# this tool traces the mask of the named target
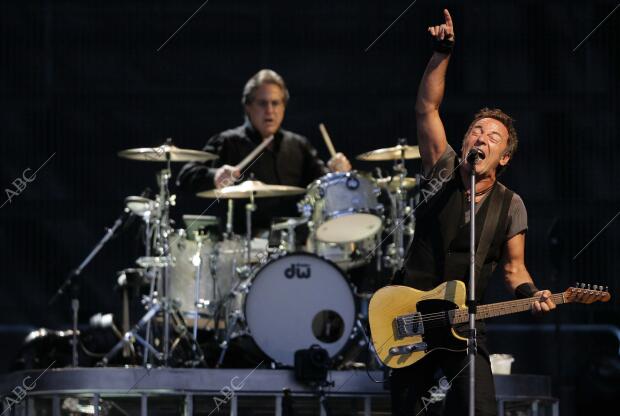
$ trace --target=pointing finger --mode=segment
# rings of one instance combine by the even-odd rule
[[[444,16],[446,25],[451,28],[453,27],[453,24],[451,16],[448,10],[446,9],[444,9]]]

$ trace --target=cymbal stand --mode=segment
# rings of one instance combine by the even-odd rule
[[[406,228],[405,222],[409,214],[409,208],[407,205],[407,191],[404,185],[405,179],[407,176],[407,170],[405,164],[405,149],[401,149],[401,157],[395,161],[393,169],[394,173],[393,178],[398,177],[399,185],[395,191],[389,193],[391,204],[391,216],[393,241],[388,248],[388,253],[385,257],[385,261],[387,266],[395,271],[400,269],[404,263],[405,250],[404,237]],[[406,145],[405,139],[399,139],[399,145]]]
[[[227,312],[226,328],[226,332],[224,336],[224,340],[220,343],[220,355],[216,364],[216,368],[218,368],[222,365],[231,340],[235,331],[240,329],[243,333],[243,328],[244,316],[239,303],[239,297],[245,297],[249,291],[250,282],[241,278],[231,290],[228,296],[227,302],[232,305],[230,312]]]
[[[204,240],[208,238],[207,236],[198,232],[194,232],[194,237],[197,242],[197,250],[192,259],[192,263],[196,269],[195,276],[195,286],[194,311],[193,336],[196,341],[198,333],[199,309],[204,307],[206,303],[204,299],[201,298],[200,293],[201,288],[200,286],[202,274],[202,266],[205,260],[202,256],[202,249]],[[212,299],[215,299],[216,281],[214,278]],[[192,343],[192,349],[195,353],[197,349],[196,343]],[[215,274],[212,272],[209,274],[213,277]],[[214,262],[209,261],[210,266]]]
[[[161,218],[158,225],[160,233],[156,236],[159,240],[159,249],[162,256],[167,257],[170,255],[170,250],[168,237],[171,231],[169,214],[170,210],[170,206],[173,201],[169,191],[168,182],[171,176],[170,161],[170,155],[168,151],[166,154],[166,169],[162,170],[158,176],[159,181],[160,193],[159,198],[161,206]],[[162,280],[162,299],[164,303],[163,356],[164,363],[168,363],[170,356],[170,306],[168,297],[170,292],[169,265],[164,266],[166,267],[160,269]]]
[[[103,247],[114,235],[119,228],[128,217],[128,212],[125,210],[111,228],[107,228],[105,234],[102,238],[77,268],[72,271],[48,303],[48,306],[52,305],[65,291],[70,290],[71,294],[72,322],[72,367],[78,367],[78,337],[79,333],[78,328],[79,300],[78,294],[79,290],[78,284],[82,272],[85,268]]]
[[[226,227],[226,234],[230,237],[232,237],[233,233],[233,227],[234,205],[234,199],[230,198],[229,200],[228,198],[228,205]]]
[[[245,265],[235,269],[240,278],[237,284],[232,289],[228,296],[228,302],[235,302],[234,307],[227,315],[226,332],[224,339],[220,344],[221,350],[219,358],[215,366],[219,368],[222,364],[234,331],[239,328],[243,318],[243,313],[235,301],[237,297],[247,292],[249,288],[246,279],[250,276],[251,270],[251,252],[252,230],[252,214],[257,208],[255,201],[255,195],[251,192],[249,203],[245,204],[246,218],[246,233],[245,256]],[[229,203],[229,210],[232,211],[231,206]]]
[[[144,346],[143,364],[148,366],[149,358],[149,353],[153,353],[155,358],[167,365],[170,361],[171,355],[170,330],[171,318],[174,318],[175,329],[179,335],[175,343],[182,338],[188,341],[192,346],[193,358],[198,358],[192,363],[200,363],[205,361],[195,338],[189,332],[183,321],[177,305],[170,297],[170,276],[169,269],[171,262],[169,237],[173,231],[170,222],[170,207],[175,204],[175,196],[170,194],[168,183],[171,177],[171,153],[166,150],[166,167],[157,174],[159,190],[154,218],[153,247],[154,257],[148,256],[142,259],[138,259],[138,263],[143,260],[144,266],[151,269],[156,268],[151,281],[150,294],[147,300],[147,312],[134,327],[131,331],[126,332],[123,337],[104,358],[101,363],[105,366],[109,361],[123,346],[136,340]],[[159,352],[151,343],[151,321],[159,312],[163,312],[164,321],[163,330],[163,351]],[[146,335],[145,339],[138,335],[139,331],[146,326]],[[150,227],[147,225],[147,246],[150,246]],[[171,139],[168,139],[166,144],[172,146]],[[161,288],[161,293],[156,292],[155,287]],[[147,254],[151,254],[150,247],[147,247]]]
[[[255,197],[253,191],[250,195],[250,202],[245,206],[246,212],[246,264],[249,265],[251,261],[251,252],[252,230],[252,212],[256,211],[257,207],[255,203]]]

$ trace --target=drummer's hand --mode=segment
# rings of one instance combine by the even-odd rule
[[[236,180],[240,177],[240,171],[234,167],[229,165],[224,165],[219,168],[216,171],[214,179],[215,185],[218,190],[225,187],[234,185]]]
[[[327,163],[329,169],[334,172],[346,172],[351,171],[352,167],[349,161],[345,155],[339,152],[334,155]]]

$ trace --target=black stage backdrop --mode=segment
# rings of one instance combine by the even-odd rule
[[[283,1],[211,0],[159,51],[160,46],[201,6],[201,1],[62,1],[30,2],[5,0],[0,7],[1,184],[4,204],[0,211],[2,369],[7,370],[26,331],[35,327],[67,328],[70,322],[69,301],[65,296],[52,308],[46,303],[71,269],[77,266],[121,212],[125,196],[138,195],[147,186],[155,190],[156,164],[121,160],[115,153],[124,148],[156,146],[169,136],[181,147],[200,148],[213,133],[242,123],[240,97],[243,83],[260,68],[272,68],[283,75],[292,94],[283,127],[308,136],[324,159],[328,156],[316,125],[325,122],[338,149],[352,158],[363,151],[394,145],[400,136],[416,144],[413,107],[418,83],[431,52],[426,26],[442,23],[442,7],[449,7],[455,22],[457,45],[451,62],[442,113],[451,145],[458,148],[472,114],[483,106],[500,107],[517,118],[520,148],[503,181],[522,196],[528,209],[527,265],[538,286],[560,292],[576,280],[608,285],[613,296],[619,296],[617,279],[620,219],[610,224],[576,259],[572,258],[620,211],[618,150],[620,12],[615,0],[575,1],[417,1],[368,51],[364,51],[411,3],[407,1]],[[612,336],[565,331],[559,333],[505,332],[501,329],[490,334],[493,351],[515,353],[514,371],[553,374],[555,392],[562,400],[564,415],[576,411],[575,397],[588,393],[591,400],[619,389],[596,375],[606,357],[617,357],[617,344]],[[117,271],[132,265],[140,249],[134,228],[108,244],[83,273],[80,323],[96,312],[119,312],[120,299],[113,289]],[[566,306],[542,320],[527,315],[495,320],[494,324],[617,324],[620,317],[618,303]],[[180,194],[174,215],[201,213],[206,202]],[[499,277],[493,283],[487,301],[509,299]],[[17,179],[28,177],[47,161],[25,188]],[[370,171],[373,164],[354,162],[356,169]],[[414,161],[407,166],[413,173],[420,167]]]

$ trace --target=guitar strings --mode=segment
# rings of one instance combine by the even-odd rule
[[[458,311],[454,312],[452,318],[460,311],[466,311],[466,309],[457,308],[445,311],[427,314],[428,315],[423,315],[421,319],[414,317],[404,317],[403,320],[406,323],[410,323],[418,321],[427,322],[437,320],[441,320],[445,321],[450,316],[446,316],[451,312]],[[516,302],[511,304],[502,306],[496,306],[493,308],[502,309],[525,306],[529,303],[531,306],[536,300],[532,301],[531,299],[524,299],[520,301],[509,301],[512,302]],[[557,294],[550,296],[555,300],[560,301],[562,294]]]
[[[457,311],[455,314],[459,311],[465,311],[466,309],[458,308],[435,313],[431,313],[423,316],[421,320],[424,322],[431,321],[436,319],[445,320],[446,314],[453,311]],[[528,298],[515,301],[508,301],[506,305],[502,306],[498,305],[493,306],[493,308],[501,309],[517,307],[527,305],[529,302],[530,306],[538,299]],[[555,303],[564,303],[563,297],[564,293],[559,293],[555,294],[552,294],[550,298],[554,300]],[[402,319],[407,323],[410,323],[421,319],[413,317],[406,317]],[[595,291],[591,291],[586,295],[592,295],[601,296],[604,292]],[[481,305],[480,307],[489,306],[487,305]]]

